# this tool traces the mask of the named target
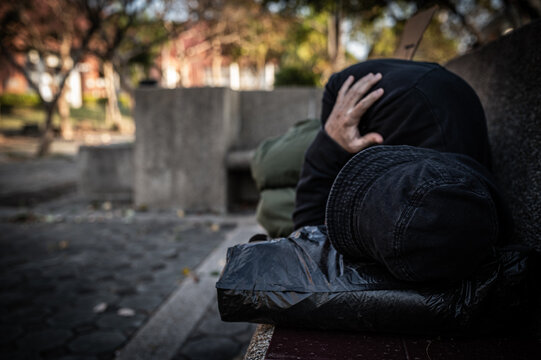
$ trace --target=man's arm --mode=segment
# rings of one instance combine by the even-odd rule
[[[305,160],[296,192],[296,205],[293,217],[295,230],[303,226],[324,224],[326,201],[335,178],[347,161],[356,153],[372,145],[382,143],[383,139],[380,134],[372,133],[361,135],[358,129],[358,125],[362,116],[372,104],[383,95],[383,89],[378,89],[366,94],[381,78],[381,74],[375,74],[370,73],[353,84],[354,80],[353,76],[348,77],[339,90],[333,109],[324,127],[318,134],[306,153]]]

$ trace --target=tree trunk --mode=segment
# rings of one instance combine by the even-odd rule
[[[63,139],[68,140],[73,140],[73,128],[70,117],[70,111],[69,104],[66,98],[66,94],[67,92],[65,88],[63,92],[58,101],[57,106],[61,121],[60,126],[61,135]]]
[[[57,105],[59,114],[61,119],[60,129],[62,138],[70,141],[73,137],[73,130],[70,118],[70,110],[67,98],[67,94],[69,85],[65,85],[63,89],[58,89],[61,93],[58,99]],[[62,42],[60,48],[60,54],[62,62],[62,71],[67,72],[73,67],[72,63],[73,63],[72,59],[70,55],[72,39],[70,34],[65,34],[62,39]]]
[[[337,72],[343,68],[345,64],[345,49],[343,45],[342,47],[341,40],[342,14],[342,6],[341,1],[337,1],[334,5],[334,9],[328,21],[328,33],[327,37],[328,45],[328,53],[331,64],[332,70],[333,72]]]
[[[119,109],[115,86],[113,65],[111,61],[104,61],[103,66],[107,99],[108,99],[106,107],[106,124],[107,128],[115,128],[121,130],[122,128],[122,121],[121,114]]]
[[[222,86],[221,67],[222,63],[221,46],[220,42],[218,40],[214,40],[212,46],[213,50],[212,63],[212,80],[213,86]]]
[[[54,139],[54,133],[52,121],[55,107],[56,103],[45,103],[45,111],[46,115],[45,124],[38,149],[37,154],[38,157],[42,157],[48,154],[52,143]]]

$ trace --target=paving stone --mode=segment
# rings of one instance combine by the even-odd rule
[[[130,253],[129,255],[130,259],[135,260],[141,259],[144,258],[145,254],[141,252],[133,252],[135,253]]]
[[[33,222],[29,223],[3,223],[0,218],[0,293],[0,304],[10,305],[11,309],[1,308],[0,331],[8,332],[1,340],[8,343],[1,349],[12,352],[8,358],[0,354],[1,359],[33,358],[33,349],[41,351],[45,358],[80,359],[111,359],[114,353],[149,317],[142,312],[152,312],[165,300],[184,278],[182,268],[194,269],[223,238],[223,232],[211,233],[207,225],[199,225],[170,217],[165,222],[161,214],[145,213],[142,222],[136,218],[129,224],[122,223],[122,219],[105,219],[100,223],[96,219],[107,212],[87,209],[87,203],[60,205],[56,211],[63,211],[64,220],[60,223]],[[121,306],[138,310],[134,317],[120,317],[116,312]],[[99,303],[107,303],[107,308],[104,313],[95,314],[92,309]],[[59,241],[66,241],[67,248],[61,248]],[[227,343],[214,336],[223,345]],[[75,352],[73,356],[65,351]]]
[[[124,296],[136,294],[137,292],[136,284],[121,283],[118,283],[114,284],[112,289],[112,293],[117,295],[118,296],[122,297]]]
[[[139,283],[152,282],[154,279],[154,275],[153,277],[152,273],[146,273],[142,274],[139,274],[137,277],[137,282]]]
[[[149,294],[139,294],[124,298],[118,305],[122,307],[132,308],[137,310],[141,310],[145,311],[149,313],[153,311],[161,304],[164,299],[160,296]]]
[[[173,248],[172,248],[161,252],[161,256],[167,259],[173,259],[178,257],[179,253],[177,249]]]
[[[4,258],[0,260],[0,269],[9,269],[21,264],[23,264],[27,261],[24,257],[20,256],[12,256],[8,258]]]
[[[225,334],[236,335],[245,332],[249,331],[251,324],[247,323],[239,322],[222,322],[217,313],[211,313],[212,316],[206,316],[201,322],[198,328],[198,331],[204,334],[215,335],[220,335]]]
[[[125,341],[126,337],[117,331],[98,331],[85,335],[79,336],[69,344],[69,347],[73,352],[85,354],[100,354],[109,353],[120,347]]]
[[[151,264],[151,269],[154,271],[159,271],[157,270],[165,269],[167,265],[163,263],[159,262],[160,263],[156,263],[152,265]]]
[[[93,323],[86,323],[77,326],[72,329],[73,332],[78,335],[89,333],[94,331],[97,330],[97,326]]]
[[[239,335],[248,332],[249,334],[251,327],[252,329],[252,324],[239,322],[234,323],[224,322],[219,319],[212,319],[212,321],[207,321],[202,323],[198,330],[206,334],[212,335],[229,334],[233,336]]]
[[[33,294],[34,295],[36,295],[40,293],[45,293],[49,292],[49,293],[55,289],[55,285],[50,280],[41,278],[33,278],[28,281],[27,286]]]
[[[5,308],[11,308],[15,306],[19,306],[23,304],[27,304],[31,302],[31,300],[29,297],[30,293],[25,293],[19,290],[14,291],[8,291],[0,293],[0,307]]]
[[[131,263],[132,262],[126,261],[122,262],[119,262],[113,265],[113,270],[117,271],[127,269],[131,269],[132,266]]]
[[[147,316],[141,314],[137,314],[134,316],[128,317],[120,316],[115,313],[108,313],[99,316],[97,321],[97,325],[101,328],[108,329],[118,329],[123,331],[128,330],[133,328],[137,328],[143,324],[147,318]]]
[[[119,301],[119,297],[113,293],[103,292],[98,292],[98,293],[79,296],[75,302],[75,306],[78,308],[93,310],[95,306],[101,303],[105,303],[109,306],[115,304]]]
[[[98,282],[109,281],[115,279],[115,275],[113,272],[109,271],[96,271],[91,274],[88,274],[88,276],[89,280]]]
[[[204,337],[199,339],[187,342],[181,349],[180,354],[185,356],[192,360],[206,360],[210,359],[217,360],[230,360],[239,353],[241,346],[234,341],[226,337]]]
[[[57,347],[39,352],[43,359],[55,359],[55,360],[61,357],[68,355],[68,351],[65,347],[61,346],[57,346]]]
[[[26,349],[21,349],[23,350],[12,351],[0,352],[0,358],[4,359],[15,360],[42,360],[42,359],[38,352],[34,352],[30,350]]]
[[[73,294],[62,292],[55,292],[39,295],[33,298],[33,303],[38,306],[42,305],[49,306],[59,307],[61,308],[70,306],[75,298],[75,294]]]
[[[86,294],[91,294],[96,292],[96,287],[94,283],[87,282],[89,283],[83,283],[79,284],[76,288],[76,293],[79,294],[83,295]]]
[[[95,314],[91,311],[84,309],[72,309],[68,310],[64,310],[52,317],[48,320],[49,324],[55,327],[66,328],[70,329],[82,324],[89,323],[95,318]]]
[[[23,276],[19,273],[14,272],[11,272],[0,275],[0,289],[4,290],[9,289],[10,289],[19,285],[23,280]]]
[[[148,293],[163,296],[170,294],[178,283],[164,282],[158,280],[160,279],[155,279],[155,281],[151,283],[147,283],[137,284],[136,289],[138,293],[144,293],[144,294]]]
[[[50,329],[37,332],[33,332],[29,333],[23,337],[18,341],[19,346],[36,351],[41,351],[54,348],[63,344],[72,336],[71,332],[67,330],[57,329]]]
[[[37,307],[19,307],[18,309],[2,314],[2,320],[7,323],[11,324],[24,325],[43,322],[51,314],[51,310],[44,307]]]
[[[21,327],[5,325],[1,324],[0,327],[0,344],[7,344],[12,342],[19,337],[22,333],[23,332]]]
[[[233,338],[239,343],[248,345],[256,329],[257,325],[255,324],[248,324],[248,326],[246,330],[240,333],[234,335]]]

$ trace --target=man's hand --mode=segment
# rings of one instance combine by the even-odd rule
[[[340,89],[333,109],[325,125],[325,130],[329,136],[348,152],[352,153],[356,153],[372,145],[383,143],[383,137],[377,133],[369,133],[362,136],[359,132],[358,127],[361,118],[368,108],[383,95],[383,89],[380,88],[364,96],[372,86],[378,82],[382,77],[381,73],[375,74],[370,73],[363,77],[350,87],[354,80],[354,76],[349,76]]]

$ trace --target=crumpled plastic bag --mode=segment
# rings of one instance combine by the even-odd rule
[[[350,261],[337,252],[328,239],[325,226],[301,228],[288,237],[261,242],[242,244],[228,249],[226,266],[217,284],[219,310],[223,321],[241,321],[271,324],[290,327],[417,334],[424,333],[488,333],[504,329],[511,323],[527,317],[532,296],[530,292],[537,270],[536,253],[527,247],[517,245],[500,248],[494,260],[484,265],[474,278],[452,283],[445,282],[415,283],[397,280],[380,264],[373,262],[362,263]]]

